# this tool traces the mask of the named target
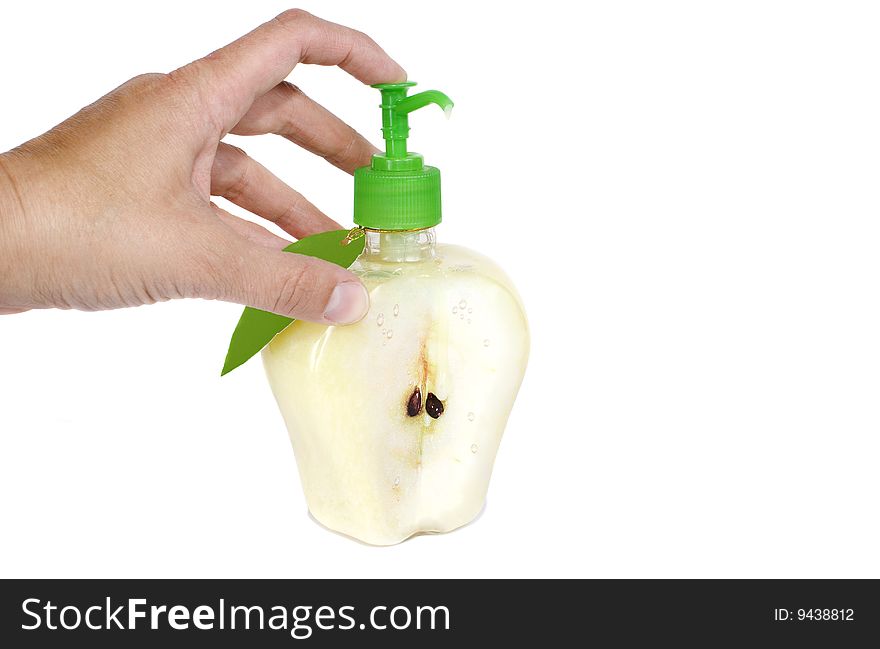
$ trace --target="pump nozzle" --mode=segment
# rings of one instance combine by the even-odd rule
[[[453,105],[452,100],[442,92],[430,89],[407,98],[408,89],[416,84],[412,82],[372,85],[382,93],[382,131],[386,146],[385,153],[373,155],[370,165],[355,170],[354,220],[359,226],[379,230],[408,230],[432,227],[441,221],[440,173],[437,168],[424,165],[422,155],[408,151],[406,142],[409,134],[408,114],[433,102],[449,114]]]
[[[448,114],[454,105],[451,99],[442,92],[434,90],[425,91],[409,97],[405,96],[409,88],[415,86],[416,82],[404,82],[392,84],[376,84],[371,87],[379,89],[382,95],[382,103],[383,137],[386,142],[386,151],[385,158],[393,160],[403,160],[407,158],[406,142],[409,133],[408,118],[409,113],[432,103],[437,105]]]
[[[441,92],[436,90],[427,90],[397,102],[394,108],[395,112],[407,114],[413,111],[432,103],[437,105],[446,112],[450,112],[454,105],[452,101],[448,96]]]

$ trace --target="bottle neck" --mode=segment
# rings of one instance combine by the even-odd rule
[[[361,258],[366,261],[377,262],[415,262],[433,259],[436,254],[436,236],[434,227],[410,231],[381,231],[365,229],[365,246]]]

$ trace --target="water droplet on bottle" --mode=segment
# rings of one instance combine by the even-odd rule
[[[377,324],[377,326],[381,327],[384,323],[384,315],[383,313],[379,313],[376,320]]]
[[[471,448],[471,452],[475,454],[478,450],[478,448],[477,444],[472,444],[470,448]]]
[[[399,486],[400,482],[400,477],[396,477],[393,484],[395,488]]]
[[[475,420],[475,413],[473,412],[468,412],[467,417],[468,420],[472,422],[473,421]]]
[[[463,311],[460,315],[460,319],[463,320],[464,320],[465,317],[465,313]]]
[[[487,337],[487,339],[484,339],[483,344],[484,347],[488,347],[490,345],[490,341]]]
[[[468,325],[469,324],[471,324],[471,320],[469,317],[467,320]]]
[[[393,308],[393,313],[394,317],[398,317],[399,313],[399,305],[397,304],[395,304]]]
[[[473,308],[468,308],[467,311],[468,314],[472,314],[473,310]]]
[[[453,314],[457,314],[458,310],[458,307],[454,306],[452,308],[452,312]]]
[[[381,334],[384,335],[386,334],[386,329],[384,328],[381,330]]]
[[[393,330],[389,329],[388,329],[386,334],[387,338],[387,339],[391,339],[393,335]]]
[[[461,299],[458,305],[460,309],[465,309],[467,306],[467,302],[465,301],[467,300]]]

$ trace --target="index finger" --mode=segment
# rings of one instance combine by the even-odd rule
[[[407,73],[366,34],[316,17],[302,10],[295,9],[287,11],[230,44],[183,68],[197,70],[196,83],[211,100],[212,107],[219,109],[221,123],[228,130],[242,117],[253,102],[285,79],[299,62],[338,66],[365,84],[404,81]]]

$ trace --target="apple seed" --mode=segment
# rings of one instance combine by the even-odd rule
[[[432,393],[428,393],[425,406],[426,411],[429,416],[435,419],[439,418],[444,410],[444,404]]]
[[[408,400],[406,405],[407,415],[411,417],[418,415],[421,410],[422,406],[421,393],[419,387],[416,387],[414,391]]]

